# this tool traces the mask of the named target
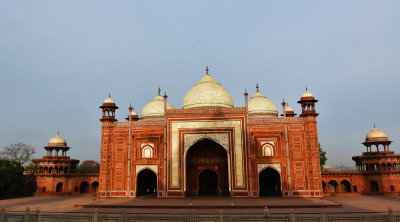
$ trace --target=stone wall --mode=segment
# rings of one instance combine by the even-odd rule
[[[153,221],[168,221],[197,222],[208,222],[212,221],[219,222],[257,221],[262,221],[267,222],[271,221],[294,222],[306,221],[325,222],[354,222],[361,221],[388,222],[400,222],[400,214],[394,214],[390,208],[387,213],[369,213],[361,214],[357,213],[345,214],[328,214],[323,210],[318,214],[296,214],[292,213],[288,214],[274,214],[270,215],[267,207],[264,210],[260,209],[260,214],[242,215],[225,215],[222,209],[220,209],[218,214],[198,215],[191,211],[186,214],[170,215],[172,214],[158,214],[154,215],[148,214],[125,214],[123,211],[119,214],[102,214],[95,210],[95,212],[91,214],[81,214],[61,213],[54,214],[42,213],[38,210],[31,212],[29,208],[24,212],[19,213],[11,212],[7,212],[3,209],[0,213],[0,222],[23,222],[27,221],[32,222],[51,222],[56,221],[79,222],[103,222],[107,221],[111,222],[123,222],[144,221],[148,222]]]

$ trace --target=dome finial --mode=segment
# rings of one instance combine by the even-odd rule
[[[59,134],[59,130],[57,134],[58,136]]]
[[[259,86],[257,82],[256,85],[256,91],[259,92]]]
[[[110,96],[110,92],[109,94],[109,98],[112,98]]]
[[[308,87],[306,85],[306,91],[308,91]]]
[[[158,95],[160,95],[161,90],[159,85],[158,91]]]
[[[209,69],[207,65],[206,68],[206,75],[209,75]]]
[[[376,128],[375,122],[374,124],[374,128]]]

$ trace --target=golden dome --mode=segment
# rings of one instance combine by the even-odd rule
[[[66,146],[67,144],[65,139],[63,138],[58,134],[59,135],[57,135],[49,140],[48,145],[59,145]]]
[[[164,98],[159,94],[149,103],[143,108],[141,113],[141,117],[160,116],[164,115]],[[171,105],[167,102],[167,109],[174,109]]]
[[[182,108],[185,109],[205,107],[216,107],[233,108],[234,104],[232,97],[227,90],[223,87],[208,74],[208,67],[207,69],[207,73],[199,82],[195,84],[195,86],[188,91],[183,100]]]
[[[249,99],[248,104],[248,112],[251,113],[268,114],[272,114],[276,116],[278,115],[278,110],[276,106],[273,102],[268,99],[258,91],[258,85],[257,87],[257,92]]]
[[[111,103],[115,104],[114,100],[111,98],[109,97],[105,99],[103,103]]]
[[[387,135],[383,132],[375,127],[367,134],[366,139],[367,140],[379,138],[387,138]]]

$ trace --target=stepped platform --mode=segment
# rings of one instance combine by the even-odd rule
[[[73,207],[80,208],[96,208],[100,209],[107,208],[137,208],[160,209],[258,209],[267,207],[272,209],[273,208],[340,208],[344,206],[342,204],[323,199],[309,198],[285,198],[277,197],[255,198],[238,198],[216,197],[197,197],[178,199],[152,198],[146,197],[131,199],[133,198],[118,198],[98,199],[96,203],[82,204],[77,204]]]

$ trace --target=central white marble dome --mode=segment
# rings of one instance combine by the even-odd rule
[[[227,90],[223,87],[208,74],[208,67],[206,70],[207,72],[205,76],[192,88],[188,91],[183,100],[182,108],[185,109],[197,108],[206,107],[217,107],[230,108],[234,107],[234,103],[232,97]]]

